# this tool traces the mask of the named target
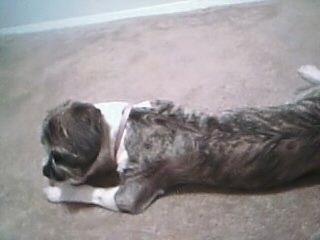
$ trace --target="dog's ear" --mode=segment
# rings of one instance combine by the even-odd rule
[[[96,124],[98,123],[101,117],[101,113],[99,109],[95,108],[94,105],[86,103],[83,103],[75,102],[71,105],[70,112],[70,113],[72,116],[74,118],[89,125]]]
[[[48,112],[46,117],[43,122],[42,128],[41,141],[42,145],[47,143],[51,145],[55,144],[59,142],[61,136],[66,137],[67,137],[68,133],[66,129],[62,123],[63,115],[63,114],[67,108],[68,109],[72,103],[71,101],[67,101],[53,109]]]
[[[85,129],[88,131],[90,131],[85,134],[89,134],[88,137],[92,134],[96,135],[97,133],[101,133],[102,129],[103,121],[103,117],[99,109],[94,106],[93,104],[87,103],[73,102],[70,107],[64,114],[62,126],[62,130],[67,129],[74,130],[74,133],[78,133],[81,134],[82,130]]]
[[[65,136],[67,133],[67,131],[63,129],[63,127],[58,117],[53,117],[46,119],[43,125],[43,131],[41,136],[41,140],[42,144],[45,144],[47,142],[52,145],[53,144],[58,143],[61,136]]]

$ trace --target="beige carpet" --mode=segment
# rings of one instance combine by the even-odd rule
[[[27,35],[0,37],[0,148],[1,152],[0,171],[0,240],[61,239],[115,239],[218,239],[254,240],[259,239],[285,239],[296,240],[307,239],[320,229],[320,185],[311,185],[271,194],[242,194],[196,193],[172,195],[159,199],[145,213],[135,216],[115,213],[92,207],[71,207],[47,203],[41,191],[46,182],[41,175],[41,163],[44,153],[39,142],[41,122],[46,110],[67,99],[76,99],[93,102],[115,100],[138,101],[148,99],[163,98],[196,108],[215,112],[232,107],[266,105],[284,102],[297,88],[306,85],[297,77],[296,70],[301,64],[312,63],[320,66],[320,0],[285,0],[261,5],[254,4],[173,15],[143,18],[68,30]]]

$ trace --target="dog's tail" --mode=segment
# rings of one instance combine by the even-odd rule
[[[298,70],[298,72],[301,77],[301,78],[310,83],[314,85],[320,85],[320,69],[313,65],[302,65]]]

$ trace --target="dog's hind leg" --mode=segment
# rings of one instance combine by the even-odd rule
[[[296,91],[295,95],[291,101],[289,101],[289,103],[294,102],[296,102],[303,99],[316,97],[320,97],[320,85],[316,85],[314,86],[313,86]]]
[[[301,78],[314,85],[320,85],[320,71],[316,66],[312,65],[302,65],[298,70],[298,72],[301,77]]]
[[[320,229],[319,231],[312,235],[309,240],[320,240]]]
[[[295,96],[290,100],[286,103],[293,103],[303,99],[315,97],[320,97],[320,70],[316,67],[312,65],[302,65],[298,70],[298,72],[302,79],[303,79],[312,85],[299,89],[295,92]]]

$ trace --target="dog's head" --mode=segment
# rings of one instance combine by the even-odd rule
[[[74,183],[79,183],[83,181],[90,168],[96,160],[103,146],[107,140],[108,128],[105,123],[102,115],[99,109],[95,108],[93,104],[67,101],[49,112],[43,122],[41,141],[48,155],[48,159],[43,167],[43,175],[53,180],[60,181],[69,180]]]

